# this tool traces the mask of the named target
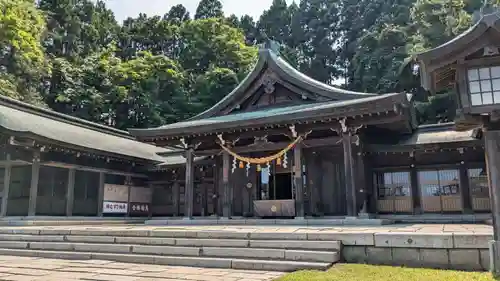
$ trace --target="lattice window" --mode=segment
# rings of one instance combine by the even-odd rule
[[[460,194],[460,190],[459,171],[455,169],[448,170],[418,171],[418,180],[421,191],[423,196],[435,196],[452,195],[456,195]]]
[[[494,104],[500,103],[500,66],[493,67],[489,67],[469,69],[468,72],[468,83],[471,105],[476,106]]]
[[[377,183],[378,197],[379,199],[383,199],[396,196],[401,197],[411,196],[411,187],[410,172],[388,172],[377,174],[376,185]]]

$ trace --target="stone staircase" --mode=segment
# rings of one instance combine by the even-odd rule
[[[95,259],[123,262],[183,266],[281,271],[286,272],[304,269],[324,270],[339,261],[342,244],[338,241],[315,240],[306,233],[255,232],[235,231],[198,231],[150,229],[148,230],[131,228],[119,230],[101,228],[95,229],[89,228],[73,229],[36,227],[34,228],[0,228],[0,255],[25,256],[82,260]]]

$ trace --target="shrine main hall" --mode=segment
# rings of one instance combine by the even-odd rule
[[[268,218],[297,219],[319,217],[357,217],[372,218],[404,215],[408,217],[430,214],[457,214],[478,215],[491,213],[482,134],[481,129],[455,130],[454,122],[420,126],[416,123],[413,95],[405,93],[371,94],[348,91],[319,82],[297,71],[274,48],[262,46],[253,69],[235,89],[212,107],[188,120],[155,128],[119,130],[43,109],[4,97],[0,97],[0,216],[110,216],[168,218]]]

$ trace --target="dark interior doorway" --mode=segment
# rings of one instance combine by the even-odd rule
[[[274,173],[270,178],[269,184],[270,198],[272,200],[284,200],[293,199],[292,192],[292,182],[291,173]]]

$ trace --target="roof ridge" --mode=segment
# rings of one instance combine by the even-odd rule
[[[135,138],[126,131],[121,130],[108,126],[89,121],[84,119],[75,117],[48,109],[37,106],[32,105],[6,96],[0,95],[0,105],[4,105],[8,107],[32,114],[73,125],[86,128],[92,130],[97,131],[102,133],[135,140]]]

